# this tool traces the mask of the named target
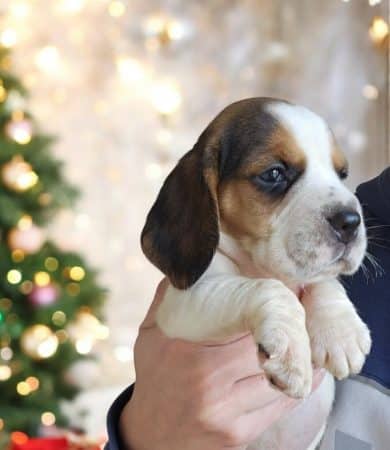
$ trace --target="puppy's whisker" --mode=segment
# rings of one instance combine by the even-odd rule
[[[367,252],[366,251],[366,256],[368,261],[370,262],[373,267],[375,271],[375,276],[377,277],[379,276],[377,275],[382,276],[385,274],[385,270],[383,268],[377,260],[371,253]]]
[[[363,262],[361,266],[362,271],[365,278],[367,284],[368,284],[370,277],[370,273],[365,263]]]
[[[390,250],[390,246],[381,245],[381,244],[376,242],[370,241],[370,245],[374,245],[374,246],[388,250]]]
[[[371,226],[367,226],[366,228],[367,230],[380,229],[386,228],[390,227],[390,225],[375,225]]]

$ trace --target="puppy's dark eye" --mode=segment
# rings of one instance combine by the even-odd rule
[[[342,169],[338,171],[338,176],[339,174],[340,179],[344,180],[345,179],[348,177],[348,169],[349,168],[346,167],[342,168]]]
[[[278,163],[273,165],[258,175],[253,176],[253,182],[256,186],[258,188],[267,193],[274,195],[282,194],[286,191],[290,184],[290,179],[287,172],[289,170],[282,163]]]
[[[260,177],[264,182],[269,183],[279,183],[287,180],[286,172],[284,167],[279,165],[271,168],[261,174],[260,173]]]

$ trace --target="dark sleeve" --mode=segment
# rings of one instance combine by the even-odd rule
[[[119,429],[119,419],[124,407],[128,402],[132,395],[134,387],[134,384],[133,384],[120,394],[118,398],[114,402],[110,408],[108,413],[107,420],[108,441],[104,449],[105,450],[124,450],[125,448],[122,441]]]

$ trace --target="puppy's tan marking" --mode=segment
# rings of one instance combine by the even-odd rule
[[[332,156],[332,162],[336,172],[339,172],[348,167],[348,164],[345,156],[338,146],[334,144],[332,151],[331,158]]]
[[[279,162],[303,172],[306,165],[306,158],[304,152],[300,148],[291,134],[283,126],[278,126],[269,137],[265,146],[261,148],[254,148],[238,171],[235,178],[227,180],[219,186],[218,196],[221,224],[224,230],[238,239],[249,238],[254,240],[265,239],[272,233],[272,228],[269,220],[275,211],[282,203],[284,199],[275,199],[266,194],[261,192],[255,187],[250,178],[260,174],[273,164]]]

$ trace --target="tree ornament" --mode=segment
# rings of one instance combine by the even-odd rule
[[[5,163],[1,169],[1,178],[3,182],[6,187],[17,192],[23,192],[29,189],[34,186],[38,182],[38,178],[37,174],[33,171],[32,166],[24,160],[22,156],[19,155],[12,158],[9,162]]]
[[[27,105],[26,98],[22,95],[16,90],[12,89],[8,93],[6,100],[5,107],[7,111],[12,112],[18,110],[25,110]]]
[[[19,120],[12,119],[6,124],[5,129],[5,134],[11,139],[18,143],[23,145],[27,144],[31,141],[32,135],[33,130],[31,121],[25,118]]]
[[[56,285],[52,283],[44,286],[39,286],[35,285],[32,290],[30,294],[28,295],[28,299],[31,304],[35,306],[46,306],[51,305],[57,301],[58,297],[58,289]]]
[[[30,254],[36,253],[41,247],[44,241],[44,237],[43,233],[41,229],[35,225],[31,223],[28,227],[24,228],[16,227],[10,230],[7,240],[9,247],[13,250],[21,250],[25,253]]]
[[[58,339],[51,329],[44,325],[38,324],[28,327],[23,333],[20,342],[23,352],[28,356],[36,360],[51,358],[56,352],[58,347]]]
[[[97,340],[103,340],[107,338],[109,333],[108,327],[102,324],[99,319],[89,312],[81,310],[76,316],[76,320],[68,325],[67,330],[70,338],[74,341],[76,349],[80,354],[89,354]]]

